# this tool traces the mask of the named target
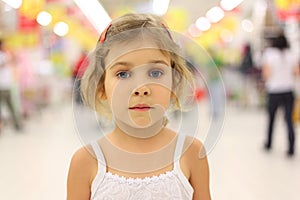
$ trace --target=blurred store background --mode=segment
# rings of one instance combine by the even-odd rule
[[[5,52],[9,55],[13,71],[13,81],[11,85],[12,102],[14,106],[14,111],[21,121],[21,127],[15,127],[10,110],[6,104],[1,102],[0,141],[0,199],[7,200],[32,200],[65,199],[65,180],[70,157],[80,143],[75,134],[71,111],[74,70],[84,52],[92,52],[100,34],[112,19],[128,12],[146,12],[161,15],[167,22],[170,29],[186,36],[204,48],[210,55],[219,69],[225,86],[228,112],[226,119],[230,127],[224,128],[224,132],[229,132],[229,139],[225,137],[216,146],[216,151],[212,156],[212,195],[214,199],[273,200],[281,199],[294,200],[299,199],[300,193],[295,185],[300,178],[300,154],[299,150],[293,163],[283,164],[285,158],[280,159],[280,153],[270,161],[270,157],[250,157],[251,148],[249,143],[256,141],[254,153],[264,154],[258,150],[262,144],[265,131],[264,113],[265,97],[263,81],[261,77],[261,57],[264,49],[268,44],[266,40],[281,31],[285,32],[291,45],[291,49],[298,58],[300,65],[300,0],[147,0],[0,0],[0,39],[3,43]],[[246,176],[245,174],[251,172],[241,169],[242,164],[229,155],[231,150],[238,154],[234,147],[225,148],[232,145],[249,149],[248,158],[237,156],[236,159],[240,159],[258,174]],[[296,83],[296,105],[294,111],[294,121],[297,126],[300,121],[300,83]],[[205,85],[196,92],[196,100],[201,101],[208,97]],[[247,45],[251,46],[252,63],[244,63]],[[282,132],[282,140],[286,141],[284,125],[278,129]],[[236,133],[244,131],[249,135],[242,137]],[[250,130],[241,125],[236,123],[250,124]],[[41,157],[47,158],[48,161],[38,162]],[[282,171],[298,171],[293,175]],[[246,180],[247,184],[238,184],[241,179]],[[51,169],[51,176],[45,174],[47,169]],[[266,160],[281,166],[277,167],[266,162]],[[205,59],[195,55],[190,55],[196,59]],[[236,165],[225,164],[228,160]],[[267,183],[275,186],[268,189]],[[36,172],[44,174],[27,175]],[[54,163],[49,167],[49,160]],[[277,185],[282,179],[286,181]],[[264,175],[272,170],[272,174]],[[252,133],[254,138],[248,138]],[[228,155],[222,155],[227,150]],[[261,165],[263,170],[258,169]]]
[[[0,38],[5,41],[5,47],[15,58],[16,83],[15,89],[19,99],[16,103],[19,110],[24,117],[28,117],[37,110],[51,103],[58,103],[64,101],[70,97],[70,92],[72,71],[78,59],[83,51],[89,52],[93,50],[99,35],[111,19],[128,12],[144,12],[155,13],[164,17],[168,23],[171,30],[181,33],[192,39],[207,50],[214,50],[214,55],[219,62],[219,66],[225,73],[224,77],[225,81],[229,70],[229,78],[241,79],[245,78],[236,74],[241,66],[245,45],[251,45],[251,53],[253,57],[253,63],[252,76],[259,76],[248,80],[246,84],[251,84],[246,87],[252,91],[251,95],[245,93],[241,84],[232,84],[231,80],[226,86],[228,98],[244,105],[258,105],[263,104],[261,84],[259,78],[261,53],[266,44],[265,39],[282,29],[287,33],[295,54],[300,55],[299,22],[299,0],[259,0],[255,1],[245,0],[221,0],[205,1],[157,0],[129,1],[122,0],[114,1],[104,0],[100,1],[60,0],[1,0],[0,5]],[[195,59],[203,59],[194,54]]]

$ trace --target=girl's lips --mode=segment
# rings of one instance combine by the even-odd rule
[[[153,108],[148,105],[144,104],[139,104],[137,105],[136,105],[132,107],[128,108],[131,110],[138,111],[147,111]]]

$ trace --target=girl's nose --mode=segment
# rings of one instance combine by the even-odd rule
[[[136,96],[147,96],[151,94],[151,92],[149,88],[150,87],[144,86],[137,88],[134,92],[133,94]]]

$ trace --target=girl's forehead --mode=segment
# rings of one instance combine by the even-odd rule
[[[150,59],[163,59],[169,62],[170,58],[166,53],[163,53],[163,50],[158,47],[158,45],[153,42],[141,41],[136,41],[134,42],[113,44],[109,51],[108,55],[106,56],[105,61],[106,67],[108,67],[119,61],[129,61],[127,62],[141,61],[141,63],[144,59],[146,61]]]

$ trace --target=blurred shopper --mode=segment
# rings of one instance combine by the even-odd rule
[[[89,61],[87,57],[87,53],[84,51],[82,51],[80,56],[75,65],[73,69],[72,75],[73,85],[73,95],[77,104],[82,104],[82,102],[83,102],[81,97],[80,90],[81,80],[84,73],[89,64]]]
[[[270,150],[272,146],[272,142],[273,128],[277,109],[282,106],[285,112],[285,120],[287,127],[289,145],[287,154],[290,156],[294,156],[295,144],[295,133],[292,118],[292,114],[294,103],[294,85],[295,75],[299,75],[299,71],[297,59],[295,55],[293,55],[289,48],[289,45],[286,38],[283,34],[279,35],[271,40],[271,46],[265,49],[262,59],[262,69],[263,77],[265,81],[265,86],[267,94],[267,104],[268,116],[269,120],[267,136],[265,146],[264,146],[266,150]]]
[[[213,47],[211,47],[207,50],[211,58],[212,59],[209,59],[207,64],[209,76],[207,82],[208,90],[210,98],[210,108],[211,116],[215,119],[220,118],[218,117],[223,116],[222,113],[224,113],[225,99],[224,93],[225,95],[225,93],[222,80],[221,77],[222,69],[225,65],[223,61],[217,53],[216,49]]]
[[[3,127],[3,122],[1,110],[2,103],[6,103],[8,109],[10,113],[16,130],[20,130],[21,128],[20,119],[18,113],[17,115],[16,105],[15,105],[13,100],[12,89],[14,82],[14,76],[13,69],[11,61],[9,54],[5,51],[3,45],[3,43],[0,39],[0,129],[2,125]]]
[[[251,74],[253,69],[254,65],[252,57],[252,52],[250,43],[247,43],[244,48],[243,51],[241,64],[240,69],[242,73],[242,74],[246,75]]]
[[[243,48],[243,50],[242,57],[239,69],[242,75],[243,85],[242,92],[241,90],[242,100],[242,105],[246,107],[250,105],[260,104],[259,103],[259,93],[258,95],[259,87],[259,83],[261,78],[260,74],[261,74],[260,70],[256,67],[254,61],[253,62],[252,49],[251,45],[248,41]]]

